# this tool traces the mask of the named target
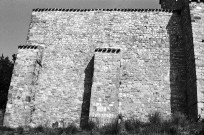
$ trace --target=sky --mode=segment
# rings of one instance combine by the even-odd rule
[[[31,18],[31,13],[33,8],[83,8],[81,9],[90,8],[143,8],[160,8],[159,1],[160,0],[0,0],[0,56],[3,52],[4,56],[8,56],[11,58],[12,54],[17,53],[18,44],[19,45],[24,45],[26,42],[27,35],[30,22]]]

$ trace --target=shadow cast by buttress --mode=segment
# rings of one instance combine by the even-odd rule
[[[94,55],[88,64],[84,72],[85,72],[84,87],[84,93],[83,98],[82,109],[81,116],[80,127],[82,128],[86,128],[87,124],[88,126],[89,112],[90,105],[91,91],[93,81],[92,78],[93,80],[94,66]]]
[[[190,118],[197,117],[196,110],[197,110],[196,105],[192,105],[192,104],[196,103],[197,99],[196,76],[195,67],[194,52],[193,48],[192,31],[191,25],[190,23],[185,21],[186,17],[182,10],[177,12],[174,12],[169,21],[168,26],[167,24],[167,29],[169,37],[170,49],[170,76],[171,104],[171,112],[174,113],[179,112],[186,115],[192,117]]]

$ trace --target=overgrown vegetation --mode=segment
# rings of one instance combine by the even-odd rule
[[[5,110],[7,101],[8,90],[10,85],[12,73],[15,61],[16,61],[16,54],[13,54],[12,57],[13,57],[11,62],[9,59],[9,57],[4,57],[2,53],[2,56],[0,58],[0,96],[1,94],[0,103],[0,108],[1,110]]]
[[[126,120],[122,120],[118,123],[118,118],[115,119],[110,123],[106,125],[102,126],[99,127],[95,122],[91,121],[87,124],[87,128],[82,131],[74,124],[73,123],[66,127],[60,128],[59,127],[53,128],[49,128],[45,126],[39,126],[35,128],[31,128],[30,127],[28,131],[23,130],[26,128],[20,127],[16,129],[13,129],[5,127],[0,127],[0,134],[4,135],[16,133],[16,135],[20,134],[41,135],[68,135],[72,134],[81,135],[203,135],[204,133],[204,123],[200,122],[196,122],[188,120],[186,116],[182,114],[178,113],[175,113],[170,119],[166,120],[165,120],[161,117],[160,113],[156,112],[156,113],[151,114],[147,117],[149,118],[148,122],[141,122],[140,120],[133,118]]]

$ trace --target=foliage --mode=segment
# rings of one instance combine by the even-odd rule
[[[149,122],[142,122],[139,120],[135,118],[127,119],[129,120],[124,120],[125,128],[127,132],[120,132],[120,125],[118,122],[118,118],[114,119],[112,122],[101,127],[97,126],[96,122],[90,121],[89,124],[89,131],[80,133],[76,125],[72,123],[66,127],[61,128],[55,127],[57,128],[49,128],[45,126],[39,126],[35,128],[29,128],[29,134],[32,135],[40,134],[41,135],[62,135],[60,134],[66,135],[70,134],[85,135],[91,135],[89,134],[98,135],[134,135],[186,135],[199,135],[204,134],[204,123],[201,122],[189,121],[186,116],[180,113],[176,113],[172,115],[171,119],[167,120],[165,120],[161,117],[160,113],[157,112],[150,115],[149,116]],[[21,127],[14,129],[6,127],[0,127],[0,134],[2,130],[5,133],[13,133],[24,134],[25,130]],[[92,130],[96,130],[93,133]]]
[[[54,135],[69,134],[74,134],[78,132],[78,130],[77,126],[73,123],[71,124],[66,127],[62,126],[64,127],[53,127],[55,128],[51,127],[53,128],[48,127],[45,123],[44,127],[43,125],[37,126],[39,127],[29,128],[29,133],[32,134],[36,134],[41,133],[43,135]]]
[[[16,132],[20,134],[23,134],[24,130],[23,127],[18,127],[17,129],[16,127]]]
[[[125,121],[125,127],[128,132],[132,133],[136,134],[134,133],[139,133],[141,129],[142,126],[143,128],[144,123],[138,120],[139,119],[132,118]]]
[[[65,128],[64,127],[64,132],[68,134],[75,134],[78,130],[78,129],[75,124],[71,123],[73,124],[71,124]]]
[[[14,63],[16,59],[16,54],[11,55],[13,56],[13,62],[9,60],[9,58],[8,57],[4,57],[2,53],[2,56],[0,58],[0,96],[1,94],[0,103],[0,109],[5,109],[7,101],[8,90],[9,88],[12,74]]]
[[[162,121],[162,119],[161,114],[158,112],[154,112],[156,113],[150,114],[148,116],[149,121],[151,124],[160,125]]]
[[[44,127],[41,125],[32,129],[34,130],[32,131],[39,132],[43,132],[44,131]]]
[[[14,131],[14,129],[9,127],[1,127],[0,125],[0,131]]]
[[[117,119],[113,119],[112,122],[109,123],[99,128],[99,131],[101,135],[116,135],[118,132],[118,120]]]

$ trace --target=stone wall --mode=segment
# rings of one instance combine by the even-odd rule
[[[196,71],[197,95],[197,101],[193,103],[195,104],[197,103],[198,110],[198,114],[203,118],[204,118],[204,90],[203,92],[204,84],[204,77],[203,79],[204,71],[204,3],[191,3],[190,8],[191,6],[191,18],[193,34],[193,41],[194,45],[195,61]]]
[[[175,45],[171,52],[174,55],[179,53],[178,58],[175,58],[174,62],[175,61],[183,63],[182,65],[183,65],[182,71],[183,73],[182,78],[175,82],[181,84],[182,79],[183,81],[183,86],[181,86],[180,91],[186,91],[181,93],[186,94],[185,98],[186,97],[183,101],[183,108],[184,112],[183,113],[187,114],[191,117],[193,118],[197,118],[198,111],[197,108],[197,90],[196,81],[197,77],[196,77],[195,58],[196,50],[194,51],[195,46],[196,48],[195,41],[195,37],[193,40],[193,34],[191,34],[196,32],[193,25],[192,25],[191,24],[190,10],[189,5],[189,0],[161,0],[161,6],[162,8],[171,9],[175,9],[180,10],[181,19],[182,33],[182,37],[183,46],[186,46],[184,47]],[[174,71],[179,71],[177,75],[178,77],[181,72],[179,68],[180,68],[179,64],[178,66],[173,69],[178,68]],[[196,26],[199,27],[203,27],[200,24]],[[183,61],[181,62],[181,57],[183,57],[182,59]],[[180,53],[181,49],[183,53]],[[193,26],[193,31],[192,33],[192,27]],[[185,90],[184,86],[185,87],[187,88]],[[185,53],[184,51],[183,49],[185,49]],[[173,40],[172,43],[174,42]]]
[[[37,46],[19,46],[17,55],[17,59],[15,63],[8,95],[8,99],[6,108],[6,112],[4,118],[4,126],[16,127],[30,124],[30,119],[31,115],[30,114],[31,110],[30,109],[30,103],[31,101],[30,96],[32,92],[31,90],[32,88],[33,74],[34,68],[36,64],[36,60],[38,53],[39,49],[37,49]]]
[[[185,78],[183,77],[185,73],[185,58],[184,56],[185,50],[182,45],[182,31],[180,23],[181,19],[179,13],[172,13],[166,14],[152,15],[147,13],[147,19],[141,19],[141,24],[135,27],[140,30],[135,32],[133,35],[136,36],[134,44],[127,44],[127,50],[123,54],[121,65],[122,70],[121,77],[121,85],[119,89],[120,95],[121,109],[121,113],[126,116],[129,117],[134,115],[140,119],[145,120],[147,119],[147,115],[155,111],[158,111],[162,113],[162,115],[167,116],[171,114],[171,112],[178,111],[184,111],[185,102],[182,100],[185,100]],[[180,49],[177,47],[178,45]]]
[[[119,112],[119,100],[118,96],[119,92],[119,88],[120,84],[119,83],[120,79],[121,61],[121,51],[120,49],[110,48],[97,48],[95,51],[94,68],[93,83],[91,96],[90,113],[90,117],[91,119],[98,118],[99,121],[96,121],[102,124],[110,122],[112,121],[110,120],[116,118]]]
[[[204,118],[204,107],[203,100],[204,102],[203,96],[204,98],[203,91],[204,84],[203,81],[203,60],[203,56],[204,30],[204,14],[203,16],[204,10],[204,4],[202,3],[189,2],[188,0],[182,0],[178,1],[172,0],[173,1],[165,0],[161,0],[162,8],[177,9],[181,10],[181,21],[182,25],[183,41],[186,49],[185,53],[186,59],[186,91],[187,91],[186,95],[187,106],[186,111],[188,111],[188,115],[193,118],[197,118],[198,114],[199,115],[203,118]],[[190,3],[190,8],[189,6]]]
[[[7,106],[7,113],[10,113],[6,119],[5,125],[14,126],[24,124],[25,116],[29,116],[29,119],[32,126],[42,125],[46,124],[50,126],[57,121],[61,124],[74,122],[78,124],[83,123],[82,119],[87,120],[87,116],[95,117],[100,112],[104,113],[104,118],[108,114],[113,114],[122,113],[126,118],[134,115],[146,121],[148,114],[154,111],[159,111],[165,116],[170,115],[172,111],[180,111],[184,112],[186,100],[186,82],[185,77],[186,73],[185,52],[185,48],[182,36],[181,17],[179,12],[170,10],[130,9],[83,10],[75,9],[37,9],[32,12],[32,18],[26,44],[40,46],[42,49],[19,49],[19,53],[17,59],[10,89],[10,97]],[[23,93],[31,98],[28,109],[21,110],[27,103],[23,97],[14,101],[12,100],[18,97],[15,93]],[[111,53],[94,51],[97,48],[116,49],[120,49],[120,53]],[[91,108],[89,113],[90,97],[91,99]],[[18,107],[11,105],[12,103],[21,106]],[[21,76],[24,72],[27,76]]]
[[[192,28],[191,21],[189,3],[189,1],[185,0],[183,2],[183,7],[181,11],[182,20],[181,24],[182,22],[183,39],[186,50],[185,52],[186,54],[186,76],[187,82],[186,80],[187,100],[187,104],[186,109],[190,118],[198,119],[197,118],[198,114],[197,107],[197,95],[196,78],[195,61],[195,57],[193,39]]]

